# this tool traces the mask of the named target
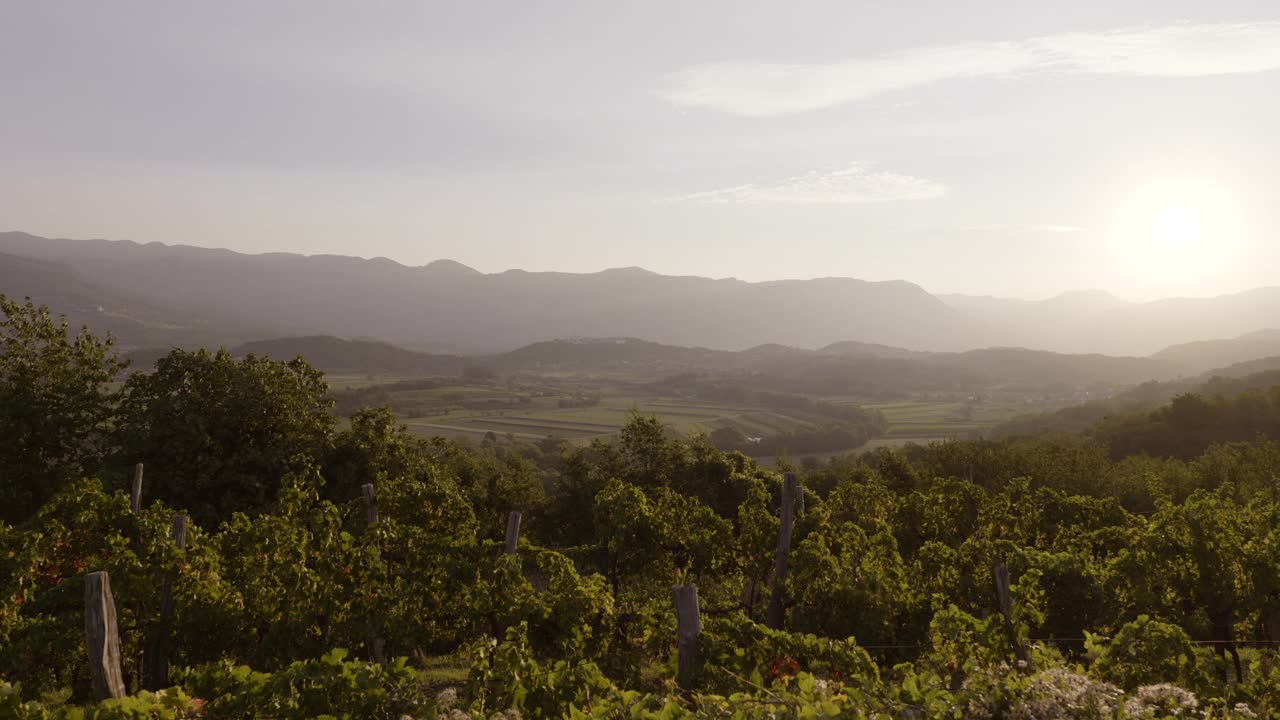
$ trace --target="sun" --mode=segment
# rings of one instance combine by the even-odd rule
[[[1203,231],[1203,212],[1198,206],[1177,202],[1158,209],[1152,216],[1150,224],[1150,236],[1149,240],[1153,250],[1165,249],[1181,252],[1192,250],[1204,240]]]
[[[1232,260],[1232,242],[1236,234],[1230,196],[1221,185],[1209,179],[1190,175],[1174,175],[1155,180],[1140,186],[1123,204],[1110,234],[1112,261],[1129,278],[1134,288],[1162,292],[1195,293],[1205,288],[1208,277],[1223,270]]]

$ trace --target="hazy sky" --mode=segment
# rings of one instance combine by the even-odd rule
[[[661,272],[759,280],[837,275],[915,281],[931,291],[1045,297],[1068,289],[1100,287],[1129,298],[1211,294],[1276,283],[1280,252],[1280,2],[1262,1],[1034,2],[559,2],[35,2],[0,0],[0,227],[54,236],[123,238],[266,251],[386,256],[410,265],[450,257],[487,272],[515,268],[578,271],[637,265]]]

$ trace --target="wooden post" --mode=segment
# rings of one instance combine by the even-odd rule
[[[677,622],[678,672],[677,678],[680,689],[692,690],[692,675],[697,655],[701,627],[699,606],[696,585],[690,584],[673,586],[673,598]]]
[[[100,701],[111,698],[123,698],[126,694],[121,668],[121,653],[117,622],[115,601],[110,589],[109,574],[103,570],[86,575],[85,596],[85,623],[86,641],[91,678],[96,699]]]
[[[1026,649],[1018,640],[1012,618],[1012,605],[1009,574],[1006,566],[1002,563],[997,563],[994,568],[994,575],[1000,608],[1004,621],[1006,633],[1009,641],[1013,647],[1016,658],[1024,665],[1024,669],[1029,669],[1029,657]]]
[[[144,468],[143,463],[136,463],[132,482],[131,493],[131,509],[134,514],[140,513],[142,500],[142,488]]]
[[[170,537],[178,550],[185,550],[186,546],[187,525],[188,519],[186,515],[179,514],[175,514],[173,518]]]
[[[789,472],[785,474],[782,489],[780,519],[780,530],[775,559],[775,566],[770,603],[767,611],[766,624],[770,629],[782,629],[785,619],[784,597],[785,591],[785,583],[788,573],[788,561],[794,517],[795,499],[798,483],[794,473]]]
[[[378,522],[378,513],[376,503],[375,489],[373,483],[365,483],[361,488],[365,503],[367,524],[372,525]],[[370,659],[382,665],[386,665],[385,640],[376,630],[369,646]]]
[[[522,513],[518,511],[513,511],[509,513],[506,529],[505,544],[505,553],[508,555],[514,555],[517,551],[522,517]]]
[[[175,611],[171,580],[166,580],[161,596],[160,609],[160,617],[144,653],[144,663],[143,674],[145,689],[156,691],[169,687],[169,642],[172,631]],[[182,551],[186,548],[187,516],[180,514],[174,514],[172,522],[170,538],[177,550]]]
[[[362,484],[362,491],[365,502],[367,523],[371,525],[378,521],[378,515],[375,496],[374,485],[371,483]]]

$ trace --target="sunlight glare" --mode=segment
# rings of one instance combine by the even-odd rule
[[[1133,279],[1135,285],[1151,291],[1181,288],[1185,291],[1203,286],[1207,277],[1223,270],[1234,260],[1233,245],[1238,234],[1229,195],[1222,186],[1201,177],[1183,175],[1167,177],[1143,186],[1126,201],[1110,233],[1112,259],[1118,269]]]

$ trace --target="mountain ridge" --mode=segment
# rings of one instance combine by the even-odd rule
[[[441,349],[464,354],[504,352],[554,337],[628,336],[670,345],[735,351],[770,344],[816,349],[850,342],[916,352],[954,352],[1000,346],[1074,354],[1146,356],[1172,346],[1211,337],[1238,336],[1272,326],[1280,307],[1280,288],[1266,287],[1210,298],[1177,298],[1132,304],[1099,290],[1072,291],[1039,301],[928,293],[923,287],[905,280],[873,281],[841,277],[750,282],[738,279],[664,275],[636,267],[613,268],[593,273],[512,270],[486,274],[450,259],[412,267],[388,259],[288,253],[245,254],[223,249],[118,240],[51,239],[20,232],[0,233],[0,253],[56,264],[110,296],[128,297],[130,304],[159,312],[147,333],[121,327],[121,344],[137,347],[164,341],[158,328],[173,327],[172,336],[228,345],[287,336],[320,335],[373,337],[404,347]],[[56,281],[44,292],[35,286],[33,298],[56,296]]]

